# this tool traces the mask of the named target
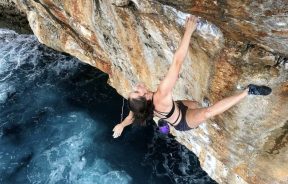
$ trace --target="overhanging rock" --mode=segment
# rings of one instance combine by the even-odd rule
[[[239,104],[223,114],[212,119],[203,124],[198,128],[185,133],[173,131],[178,141],[190,148],[199,158],[202,166],[212,178],[221,183],[253,183],[257,184],[272,183],[288,183],[288,163],[288,105],[287,42],[287,4],[286,0],[270,1],[199,1],[177,0],[169,1],[127,0],[87,1],[71,0],[67,1],[55,0],[14,0],[22,10],[26,12],[32,30],[41,42],[57,50],[69,53],[109,74],[109,82],[122,96],[127,96],[133,85],[142,80],[152,90],[156,90],[159,81],[163,78],[172,60],[173,54],[177,47],[183,33],[183,25],[186,13],[192,13],[201,17],[201,23],[193,36],[189,49],[189,53],[174,91],[174,99],[193,99],[201,102],[205,96],[213,103],[227,96],[234,94],[249,83],[264,84],[273,88],[272,95],[265,97],[249,97]]]

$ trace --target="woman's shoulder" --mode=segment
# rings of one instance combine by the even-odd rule
[[[163,105],[167,105],[171,103],[171,101],[173,101],[172,97],[172,93],[161,93],[161,91],[157,90],[157,91],[153,93],[153,101],[154,105],[158,105],[156,104]]]

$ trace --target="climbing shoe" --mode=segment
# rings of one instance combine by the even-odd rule
[[[253,84],[249,84],[248,87],[249,89],[248,94],[251,95],[269,95],[272,91],[273,90],[269,87],[265,86],[258,86]]]

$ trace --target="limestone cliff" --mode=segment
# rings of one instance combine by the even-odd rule
[[[288,183],[288,84],[287,43],[288,39],[287,10],[288,6],[286,0],[241,1],[221,0],[210,1],[190,0],[107,0],[103,1],[97,0],[13,0],[26,13],[32,30],[41,42],[57,50],[69,53],[109,74],[109,82],[122,96],[127,96],[133,84],[139,81],[145,82],[153,91],[166,73],[183,32],[183,25],[186,13],[191,13],[202,17],[201,22],[193,36],[188,56],[185,62],[174,93],[174,99],[193,99],[201,102],[206,95],[212,103],[237,92],[239,88],[243,87],[250,83],[267,85],[273,88],[273,94],[267,97],[249,97],[235,107],[221,115],[206,122],[196,129],[185,133],[173,131],[178,141],[184,144],[198,156],[202,166],[212,178],[221,183],[253,183],[257,184],[272,183]]]

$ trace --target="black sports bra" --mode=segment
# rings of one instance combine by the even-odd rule
[[[171,110],[169,111],[171,112],[163,112],[159,111],[154,108],[154,111],[159,114],[165,117],[160,119],[166,119],[170,118],[173,114],[175,110],[175,102],[172,100],[173,105]],[[174,122],[175,123],[170,123],[169,121],[169,124],[174,125],[178,120],[180,116],[181,111],[180,110],[177,118]],[[152,104],[153,102],[154,92],[152,98]]]

